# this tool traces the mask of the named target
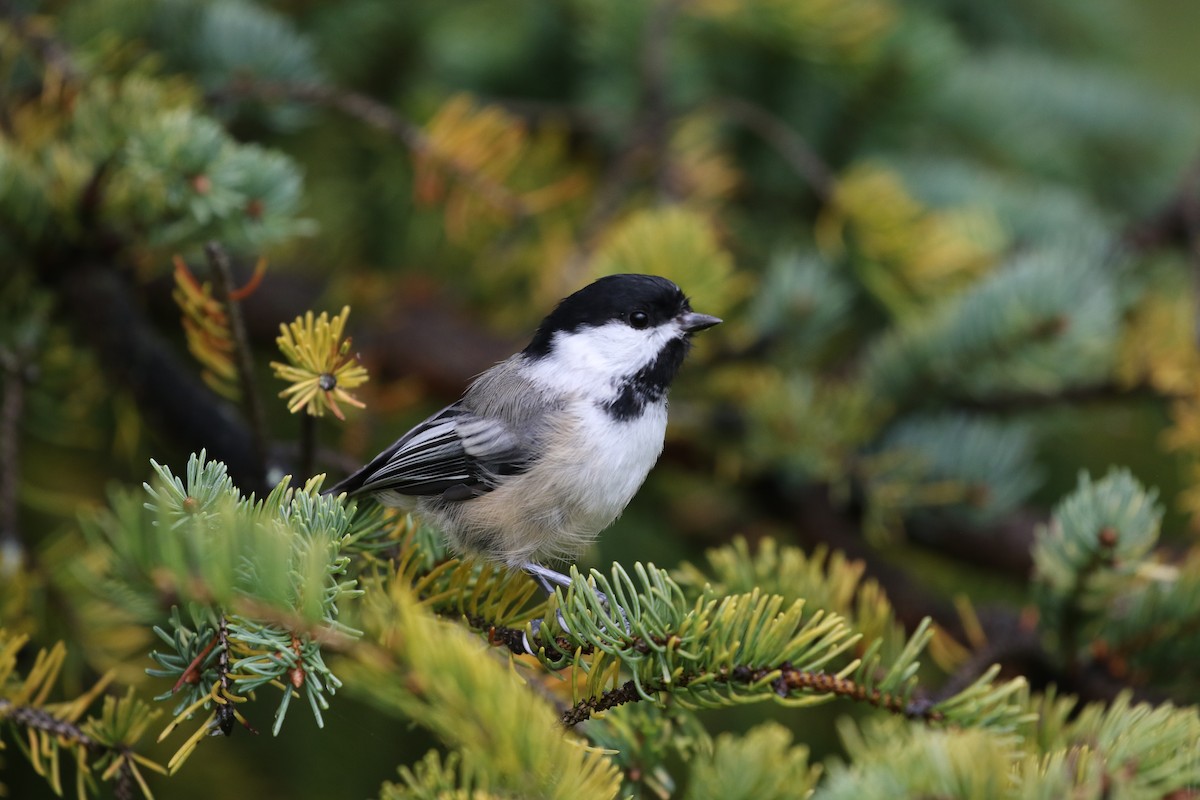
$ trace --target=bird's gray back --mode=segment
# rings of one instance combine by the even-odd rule
[[[487,419],[494,419],[504,424],[525,448],[537,452],[533,447],[546,433],[546,411],[563,407],[564,398],[550,397],[547,389],[528,378],[520,369],[525,356],[518,354],[498,364],[478,377],[463,396],[460,404],[475,415]]]

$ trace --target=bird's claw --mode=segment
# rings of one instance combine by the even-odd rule
[[[571,577],[537,564],[527,563],[522,567],[548,595],[553,596],[557,588],[568,589],[572,584]],[[627,635],[631,633],[632,629],[628,616],[622,607],[610,601],[605,593],[592,589],[598,600],[608,609],[617,613],[620,617],[623,633]],[[530,628],[534,640],[539,639],[544,620],[539,619],[532,622]],[[571,631],[561,611],[555,611],[558,624],[563,631],[569,634]],[[525,649],[532,654],[536,651],[532,647],[528,634],[524,638]]]

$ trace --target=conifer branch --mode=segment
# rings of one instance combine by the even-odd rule
[[[478,641],[459,627],[435,619],[401,579],[379,586],[367,596],[370,612],[364,620],[368,638],[355,646],[338,670],[348,675],[348,685],[374,699],[383,708],[395,710],[434,733],[453,751],[451,757],[472,768],[468,771],[496,796],[568,797],[599,798],[617,797],[618,773],[610,759],[598,750],[579,746],[579,740],[555,727],[556,712],[549,702],[528,691],[508,667],[491,658],[480,658]],[[398,670],[404,680],[394,680]]]
[[[739,666],[712,676],[715,682],[740,684],[746,686],[757,684],[770,675],[778,674],[770,683],[772,690],[781,697],[786,697],[793,693],[844,698],[909,718],[932,722],[941,722],[946,717],[926,702],[906,701],[901,696],[860,685],[854,681],[821,671],[798,670],[788,663],[772,669]],[[629,680],[618,687],[604,692],[600,696],[581,700],[561,715],[562,725],[569,728],[589,719],[592,715],[627,703],[638,702],[644,698],[635,681]],[[643,685],[641,690],[651,693],[686,687],[693,680],[707,677],[707,673],[701,672],[691,676],[685,675],[670,684],[660,682]]]
[[[230,674],[230,643],[226,617],[223,613],[218,615],[217,634],[215,638],[217,645],[217,661],[215,667],[220,688],[221,696],[227,698],[233,695]],[[227,702],[218,706],[214,722],[216,728],[227,737],[232,735],[233,725],[235,721],[234,706],[232,702]]]
[[[1062,600],[1058,629],[1059,642],[1065,656],[1068,674],[1075,675],[1079,668],[1079,626],[1085,617],[1081,604],[1089,582],[1096,573],[1103,568],[1112,564],[1113,552],[1118,540],[1119,532],[1109,526],[1096,532],[1097,547],[1091,552],[1074,577],[1074,581]]]
[[[393,136],[412,152],[431,159],[445,167],[492,205],[517,219],[529,218],[532,213],[525,203],[506,187],[438,150],[418,126],[391,108],[366,95],[340,87],[257,80],[241,76],[210,95],[210,99],[235,98],[253,98],[273,102],[290,101],[307,103],[333,109]]]
[[[113,779],[114,796],[121,799],[134,797],[138,783],[134,773],[134,751],[126,746],[113,746],[102,743],[90,736],[78,725],[68,720],[60,719],[42,708],[16,705],[0,697],[0,721],[7,721],[17,727],[44,733],[55,738],[59,744],[83,748],[93,760],[107,756],[120,758],[120,765]],[[57,780],[57,775],[52,775],[50,780]]]
[[[708,585],[694,606],[665,574],[635,564],[639,589],[626,571],[614,564],[611,580],[594,571],[585,583],[576,572],[571,587],[550,607],[558,609],[544,620],[535,634],[498,623],[484,614],[464,611],[461,599],[469,595],[478,605],[511,606],[488,596],[489,590],[503,597],[512,591],[494,587],[481,576],[473,586],[462,582],[470,571],[448,562],[414,579],[411,553],[402,559],[401,574],[411,576],[407,583],[440,616],[465,620],[471,628],[487,633],[488,643],[519,655],[533,652],[547,669],[582,668],[590,675],[586,697],[560,713],[560,721],[569,728],[601,711],[667,693],[674,694],[686,705],[716,705],[776,698],[789,705],[804,705],[824,699],[840,697],[915,719],[936,722],[996,712],[1000,720],[1013,716],[1008,697],[1022,682],[993,686],[996,667],[972,676],[936,704],[915,686],[916,660],[933,634],[926,619],[906,641],[882,649],[887,633],[879,634],[858,658],[835,660],[860,639],[849,631],[835,610],[825,606],[811,617],[799,614],[802,603],[785,607],[784,598],[753,593],[719,598]],[[615,661],[634,674],[620,685],[605,690],[603,677]],[[839,583],[852,573],[836,567]]]
[[[266,436],[263,409],[255,384],[253,372],[253,357],[239,301],[233,299],[233,276],[229,258],[223,247],[216,240],[205,244],[205,252],[209,262],[213,288],[216,298],[225,308],[235,348],[235,361],[245,411],[251,434],[252,449],[260,477],[258,484],[266,480]]]
[[[77,783],[80,800],[85,796],[85,789],[97,772],[104,781],[112,780],[118,796],[132,796],[139,787],[147,798],[150,793],[138,770],[138,763],[157,772],[163,771],[161,766],[136,753],[132,747],[156,715],[130,691],[124,698],[105,697],[100,716],[89,716],[82,724],[78,721],[109,684],[113,674],[103,677],[81,696],[64,702],[48,703],[48,697],[58,683],[67,652],[61,642],[38,653],[23,676],[17,673],[17,656],[26,641],[25,636],[14,636],[0,628],[0,688],[6,696],[0,698],[0,723],[7,723],[18,731],[17,741],[37,772],[45,778],[56,793],[61,795],[61,776],[62,752],[69,752],[78,770]]]
[[[99,750],[103,747],[88,735],[77,725],[69,721],[57,718],[49,712],[39,707],[17,705],[8,700],[0,698],[0,720],[6,720],[23,727],[45,732],[64,740],[77,744],[86,748]]]

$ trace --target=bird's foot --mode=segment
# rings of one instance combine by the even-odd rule
[[[528,562],[521,567],[527,572],[548,596],[554,596],[556,588],[568,589],[572,584],[571,577],[555,570],[534,563]],[[602,604],[611,611],[615,611],[620,617],[624,635],[632,632],[627,613],[618,605],[610,601],[604,593],[594,589],[594,593]],[[535,641],[539,636],[544,620],[533,620],[531,628]],[[558,625],[564,631],[570,634],[570,629],[560,610],[556,614]],[[529,640],[526,636],[525,644],[528,651],[532,653]]]

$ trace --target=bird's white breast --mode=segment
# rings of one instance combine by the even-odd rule
[[[580,466],[577,491],[585,500],[585,504],[605,519],[604,526],[616,518],[633,497],[662,452],[667,421],[667,407],[665,401],[648,404],[640,416],[626,421],[615,420],[606,410],[593,403],[580,403],[578,431],[576,435]]]
[[[539,466],[489,495],[524,514],[527,522],[519,527],[528,558],[572,558],[582,551],[600,531],[609,526],[622,512],[639,489],[662,451],[667,418],[666,401],[648,405],[642,416],[620,423],[592,400],[574,400],[560,418],[563,426],[553,434],[560,439],[548,448]]]

